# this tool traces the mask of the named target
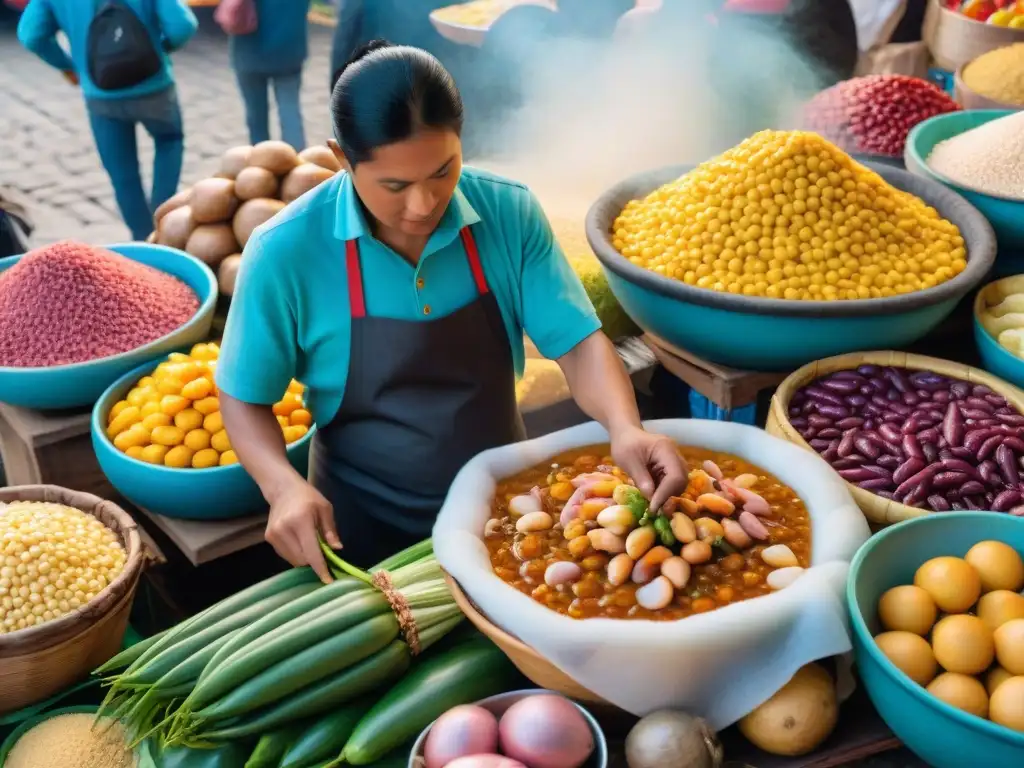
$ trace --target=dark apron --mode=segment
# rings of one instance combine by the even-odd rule
[[[466,462],[481,451],[523,439],[525,435],[516,403],[512,354],[497,301],[488,288],[474,239],[468,226],[460,234],[479,297],[451,314],[426,322],[367,316],[358,245],[354,239],[345,243],[351,317],[350,368],[341,406],[331,422],[318,428],[312,449],[311,482],[332,503],[346,561],[365,567],[428,536],[454,476]]]

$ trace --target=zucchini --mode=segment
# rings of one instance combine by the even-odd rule
[[[144,663],[138,662],[116,680],[116,686],[121,688],[152,685],[177,666],[227,633],[245,626],[278,607],[286,604],[317,588],[317,584],[304,584],[288,588],[266,597],[199,631],[189,632],[187,636],[170,645]]]
[[[328,675],[340,672],[377,653],[399,637],[399,626],[396,618],[390,611],[369,619],[331,638],[307,647],[303,650],[248,679],[238,679],[234,690],[203,709],[192,711],[198,719],[208,722],[219,722],[248,713],[286,697]]]
[[[184,637],[187,629],[188,634],[195,634],[240,611],[255,603],[286,589],[305,584],[319,584],[319,577],[308,567],[290,569],[251,586],[219,602],[163,633],[158,641],[147,648],[142,655],[129,668],[129,672],[137,665],[144,664],[171,645]]]
[[[340,599],[329,612],[320,613],[319,619],[309,620],[305,617],[298,617],[279,627],[236,653],[196,686],[185,705],[191,712],[200,712],[236,690],[245,683],[272,669],[279,664],[295,658],[300,653],[338,636],[348,630],[378,616],[386,615],[395,620],[386,598],[378,592],[360,592],[348,599]]]
[[[324,608],[332,606],[335,601],[356,591],[371,589],[364,584],[350,576],[314,590],[308,594],[276,609],[243,629],[216,654],[200,675],[199,680],[205,680],[224,661],[253,642],[267,635],[272,631],[294,619],[302,617],[308,622],[312,622]]]
[[[361,718],[367,713],[377,697],[375,696],[357,700],[336,709],[331,710],[309,723],[301,734],[292,743],[280,761],[280,768],[311,768],[323,762],[335,759],[341,752],[345,744]]]
[[[260,734],[290,722],[322,714],[330,709],[391,684],[409,669],[411,658],[407,645],[401,641],[394,641],[387,647],[358,664],[319,681],[278,702],[251,715],[241,721],[219,729],[198,734],[202,738],[214,741],[234,740]]]
[[[301,736],[308,726],[306,721],[291,724],[265,734],[258,741],[244,768],[279,768],[282,758],[297,738]]]
[[[458,645],[419,663],[378,701],[359,724],[347,743],[341,757],[342,764],[367,765],[385,756],[405,741],[416,736],[439,716],[455,706],[469,703],[508,690],[518,679],[517,670],[502,652],[488,640],[482,638]]]
[[[159,768],[239,768],[244,765],[252,749],[253,741],[237,742],[210,749],[202,749],[186,747],[163,747],[162,749],[150,746],[155,764]]]

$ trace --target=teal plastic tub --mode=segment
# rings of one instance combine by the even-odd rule
[[[907,170],[921,177],[942,183],[966,199],[986,217],[993,227],[1001,251],[1024,251],[1024,202],[982,193],[956,183],[931,169],[927,164],[927,159],[934,147],[939,143],[996,119],[1013,114],[1017,110],[969,110],[938,115],[920,123],[911,130],[906,142],[904,159]]]
[[[200,469],[181,469],[149,464],[133,458],[117,449],[106,435],[107,417],[114,404],[123,398],[139,379],[151,373],[159,361],[152,361],[135,368],[120,378],[104,392],[93,408],[91,422],[92,442],[100,467],[114,488],[136,506],[171,518],[211,520],[233,518],[266,512],[267,506],[257,485],[240,464]],[[289,445],[287,451],[290,462],[303,476],[307,475],[310,446],[315,427],[299,440]]]
[[[156,359],[175,349],[206,340],[213,322],[218,293],[217,278],[206,264],[183,251],[159,245],[142,243],[128,243],[105,246],[121,255],[179,278],[195,292],[201,304],[190,320],[172,333],[131,351],[83,363],[37,368],[0,367],[0,402],[41,410],[79,408],[92,405],[112,382],[144,362]],[[14,266],[23,256],[19,255],[0,260],[0,273]]]
[[[987,296],[997,289],[1002,280],[987,285],[976,295],[973,307],[973,324],[975,340],[984,369],[994,375],[1024,389],[1024,361],[1001,346],[998,342],[983,326],[980,320],[980,314],[987,304]]]
[[[640,198],[691,169],[684,166],[667,168],[626,179],[602,195],[589,210],[586,223],[587,237],[606,274],[612,291],[625,310],[642,329],[709,361],[749,370],[791,370],[818,359],[856,351],[903,348],[925,336],[953,311],[958,302],[986,277],[995,260],[996,244],[992,229],[982,215],[962,197],[938,183],[888,166],[869,163],[889,184],[920,197],[960,228],[967,245],[968,267],[953,279],[933,288],[892,298],[834,301],[793,301],[734,295],[691,286],[636,266],[616,251],[608,236],[614,220],[628,201]]]
[[[875,609],[882,594],[894,586],[912,583],[916,569],[930,558],[946,555],[962,557],[976,542],[987,540],[1002,540],[1024,555],[1024,518],[993,512],[950,512],[916,518],[882,530],[861,547],[851,564],[847,589],[847,600],[852,624],[854,652],[860,678],[879,715],[905,745],[934,768],[962,768],[973,766],[988,768],[1020,768],[1024,763],[1024,734],[969,714],[938,700],[900,671],[878,649],[872,637],[881,630]]]

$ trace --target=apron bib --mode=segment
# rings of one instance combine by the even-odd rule
[[[522,440],[526,436],[516,402],[512,354],[497,301],[488,288],[473,235],[467,226],[460,234],[478,293],[474,301],[445,317],[423,322],[368,316],[357,240],[346,241],[350,310],[352,315],[349,372],[341,406],[331,422],[317,430],[312,447],[311,482],[333,504],[338,533],[346,547],[344,556],[355,564],[371,565],[406,546],[429,536],[435,519],[455,475],[468,460],[483,450]]]

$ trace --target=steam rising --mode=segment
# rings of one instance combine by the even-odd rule
[[[525,105],[496,129],[494,145],[503,149],[473,163],[526,183],[537,193],[551,217],[581,219],[592,201],[607,188],[637,172],[677,164],[699,164],[760,129],[793,127],[796,108],[822,86],[809,62],[774,33],[742,20],[730,20],[728,29],[698,20],[666,30],[664,20],[627,39],[593,41],[577,39],[530,47]]]

